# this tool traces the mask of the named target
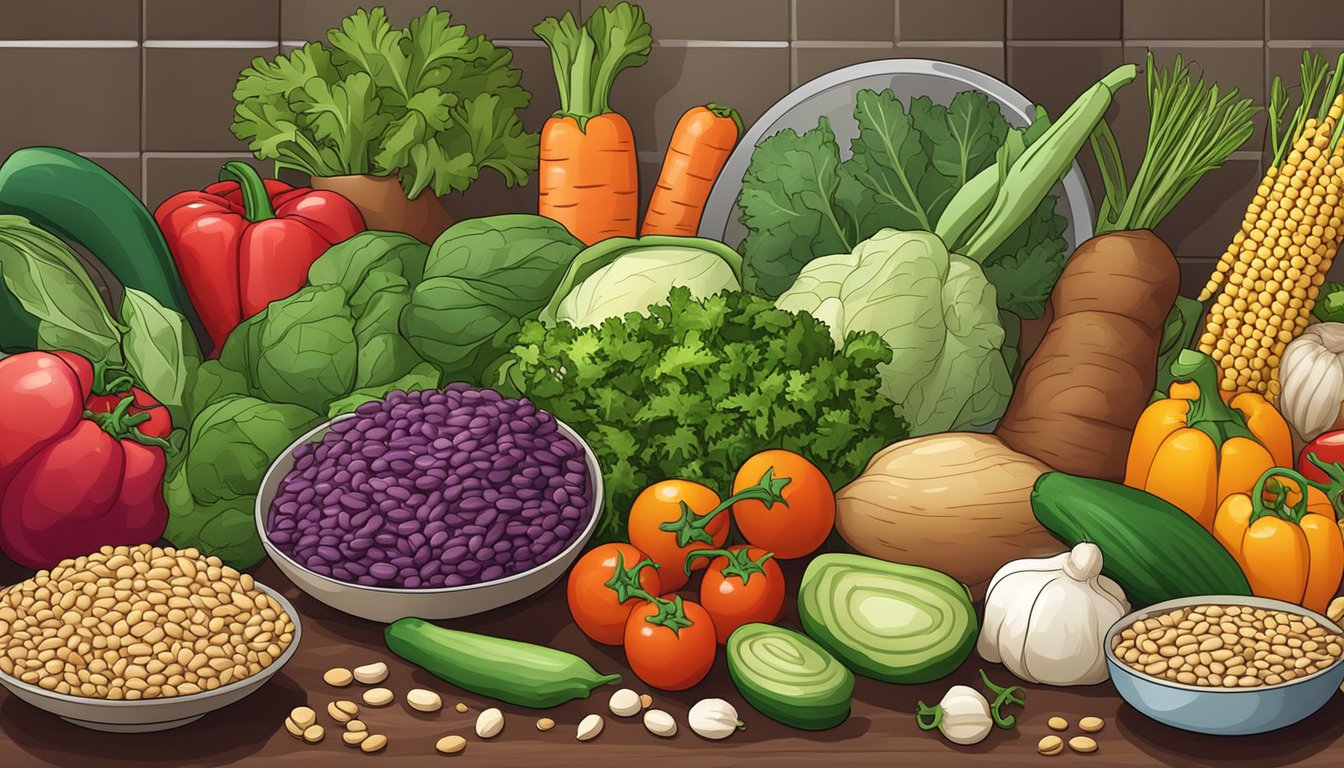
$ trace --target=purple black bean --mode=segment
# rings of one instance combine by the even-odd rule
[[[591,483],[578,446],[557,430],[554,419],[529,401],[508,399],[491,390],[476,390],[458,382],[441,391],[392,392],[382,401],[361,404],[354,417],[337,423],[321,442],[297,448],[294,467],[282,482],[271,509],[269,537],[285,553],[317,573],[364,585],[411,589],[452,587],[492,581],[525,571],[560,554],[591,516]]]

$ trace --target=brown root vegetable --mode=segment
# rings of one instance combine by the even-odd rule
[[[1060,275],[1050,298],[1052,320],[1042,342],[1025,364],[1008,407],[995,432],[1010,447],[1064,472],[1115,481],[1123,480],[1127,453],[1135,424],[1152,397],[1156,376],[1156,360],[1164,322],[1174,303],[1181,278],[1176,262],[1169,248],[1149,230],[1115,232],[1092,238],[1078,247]]]
[[[846,542],[863,554],[891,561],[937,569],[968,585],[976,599],[982,596],[992,576],[1003,564],[1019,558],[1056,554],[1065,548],[1035,520],[1029,499],[1036,479],[1051,468],[1006,446],[994,435],[953,432],[926,436],[899,442],[877,453],[860,476],[837,493],[836,528]]]

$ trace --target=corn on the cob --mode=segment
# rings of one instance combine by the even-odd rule
[[[1285,346],[1309,324],[1311,311],[1344,234],[1339,192],[1344,186],[1344,147],[1338,142],[1344,97],[1339,88],[1344,66],[1342,55],[1326,95],[1330,106],[1315,118],[1305,118],[1320,81],[1307,88],[1307,62],[1304,58],[1304,101],[1295,119],[1291,150],[1285,145],[1257,189],[1241,225],[1199,298],[1203,301],[1215,296],[1198,347],[1220,366],[1220,387],[1227,392],[1256,391],[1274,400],[1278,393],[1278,365]]]

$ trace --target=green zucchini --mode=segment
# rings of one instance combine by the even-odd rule
[[[752,706],[767,716],[792,727],[805,730],[826,730],[842,723],[849,717],[855,680],[853,674],[829,653],[806,636],[780,627],[762,623],[742,625],[730,635],[726,646],[728,670],[740,694]]]
[[[63,149],[48,147],[29,147],[14,151],[0,167],[0,213],[22,216],[41,229],[86,249],[123,285],[147,293],[165,307],[183,315],[193,327],[199,326],[166,242],[150,211],[122,182],[93,161]],[[0,349],[30,349],[35,346],[37,320],[19,305],[9,291],[0,286]]]
[[[1204,595],[1251,595],[1249,584],[1235,560],[1207,530],[1179,508],[1147,492],[1106,481],[1053,472],[1042,475],[1035,484],[1030,500],[1036,519],[1053,535],[1070,547],[1086,540],[1095,544],[1103,551],[1103,573],[1117,582],[1136,608],[1176,598]]]
[[[858,555],[831,553],[814,558],[804,573],[799,591],[798,608],[804,631],[855,673],[887,682],[915,684],[941,679],[958,668],[974,649],[979,625],[966,587],[947,575],[929,568],[888,562]]]
[[[587,698],[596,687],[621,681],[620,674],[600,675],[582,658],[566,652],[523,642],[442,628],[418,618],[403,618],[385,628],[385,642],[392,652],[457,687],[515,705],[539,709],[557,706],[574,699]]]

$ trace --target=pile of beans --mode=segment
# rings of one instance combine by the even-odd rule
[[[135,547],[105,547],[94,554],[64,561],[0,592],[0,670],[22,681],[61,694],[115,700],[133,700],[172,697],[207,691],[256,674],[274,662],[294,639],[294,623],[281,606],[256,588],[251,576],[224,565],[215,557],[203,557],[194,549],[177,550],[143,545]]]
[[[382,401],[361,404],[352,418],[338,422],[320,443],[299,447],[294,468],[283,480],[271,508],[268,536],[282,552],[316,573],[357,584],[411,589],[450,587],[492,581],[528,570],[555,557],[579,535],[592,512],[590,479],[581,448],[558,430],[556,420],[525,399],[507,399],[492,390],[475,390],[459,382],[442,391],[392,392]]]
[[[1328,630],[1309,616],[1251,607],[1210,605],[1178,610],[1136,622],[1115,637],[1114,654],[1131,668],[1150,676],[1189,685],[1228,688],[1252,688],[1282,684],[1328,668],[1344,654],[1344,638]]]

